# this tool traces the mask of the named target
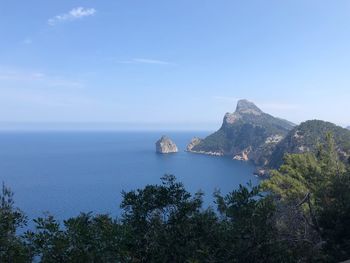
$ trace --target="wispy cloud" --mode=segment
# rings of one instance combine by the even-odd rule
[[[27,81],[40,80],[44,78],[45,76],[43,73],[39,72],[22,72],[10,70],[11,71],[6,71],[0,70],[0,80],[13,81]]]
[[[119,63],[126,64],[147,64],[164,65],[173,65],[175,64],[167,61],[153,59],[143,58],[134,58],[132,59],[123,61],[119,61]]]
[[[28,45],[32,44],[33,42],[34,41],[30,38],[27,38],[23,40],[23,44]]]
[[[64,79],[60,78],[56,78],[54,79],[50,79],[49,83],[48,81],[48,86],[55,87],[63,87],[76,89],[80,89],[84,87],[84,86],[81,82],[77,81]]]
[[[48,20],[48,25],[53,26],[63,22],[72,21],[84,18],[84,17],[93,16],[96,12],[97,11],[93,8],[75,7],[77,8],[74,8],[68,12],[63,14],[57,15],[53,17]]]
[[[66,88],[79,89],[84,87],[83,83],[79,81],[69,79],[65,77],[53,75],[49,75],[42,73],[44,72],[36,71],[20,70],[16,69],[6,70],[0,68],[0,83],[2,82],[7,84],[11,83],[18,84],[24,84],[22,83],[30,84],[34,84],[39,87],[57,87]]]

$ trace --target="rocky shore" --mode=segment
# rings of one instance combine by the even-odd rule
[[[210,152],[202,151],[196,151],[190,150],[192,151],[187,151],[189,152],[198,154],[202,154],[214,156],[222,156],[225,155],[221,152],[214,152],[208,151]]]

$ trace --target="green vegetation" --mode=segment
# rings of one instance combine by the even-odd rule
[[[192,195],[171,175],[163,176],[161,185],[148,185],[141,189],[124,193],[121,205],[123,212],[119,219],[114,219],[108,215],[81,214],[76,217],[65,220],[62,224],[50,215],[35,220],[35,229],[20,235],[17,230],[26,224],[26,219],[22,212],[14,207],[11,191],[4,186],[0,198],[0,262],[106,262],[338,262],[350,258],[350,172],[348,167],[339,161],[335,140],[328,134],[324,144],[318,146],[316,153],[295,154],[287,155],[283,164],[278,171],[273,172],[271,178],[265,181],[259,186],[242,186],[223,197],[218,191],[214,194],[216,211],[212,208],[202,208],[202,192]]]
[[[282,232],[291,239],[298,240],[304,240],[314,249],[320,249],[319,257],[319,261],[334,262],[350,258],[350,176],[349,167],[346,167],[339,159],[335,141],[331,135],[327,134],[325,144],[319,145],[316,153],[292,154],[285,156],[283,164],[278,171],[273,172],[271,178],[262,183],[262,187],[273,195],[281,208],[282,221],[278,223]]]
[[[350,131],[334,124],[327,122],[319,120],[313,120],[304,122],[292,130],[288,134],[277,146],[270,158],[270,167],[278,168],[282,164],[285,153],[300,153],[308,151],[316,153],[320,144],[326,143],[327,139],[325,135],[328,133],[332,133],[334,140],[336,149],[342,160],[346,162],[350,155]]]
[[[2,189],[2,193],[0,196],[0,262],[27,262],[27,260],[30,256],[29,250],[31,249],[27,246],[23,237],[16,235],[16,230],[26,225],[27,221],[25,216],[19,209],[14,207],[13,193],[7,188],[3,184]]]

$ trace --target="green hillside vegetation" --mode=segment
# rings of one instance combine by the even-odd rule
[[[120,218],[113,218],[109,215],[80,214],[61,223],[49,215],[34,220],[35,228],[22,234],[18,234],[20,228],[26,225],[27,219],[21,211],[15,207],[11,191],[4,186],[0,195],[0,262],[114,262],[338,262],[350,259],[350,169],[339,160],[334,139],[328,134],[325,144],[320,145],[315,153],[292,154],[286,156],[285,161],[279,169],[273,172],[271,178],[263,182],[261,186],[242,186],[226,195],[215,192],[215,205],[211,208],[204,208],[202,200],[203,193],[191,194],[172,176],[163,176],[161,185],[148,185],[141,189],[124,193],[121,205],[123,212]]]
[[[298,126],[297,126],[291,131],[288,134],[276,147],[276,148],[272,154],[270,160],[269,165],[276,168],[280,166],[283,160],[283,156],[287,153],[301,153],[307,151],[316,152],[318,145],[326,143],[326,137],[327,133],[331,133],[333,136],[335,142],[335,146],[343,161],[347,161],[350,153],[350,131],[334,124],[327,122],[319,120],[312,120],[304,122]]]

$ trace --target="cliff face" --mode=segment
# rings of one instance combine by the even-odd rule
[[[191,141],[187,146],[186,151],[192,151],[193,148],[199,144],[199,143],[203,140],[197,137],[194,137]]]
[[[156,152],[158,153],[165,154],[170,153],[174,153],[178,152],[178,149],[175,143],[169,138],[165,136],[162,136],[156,143]]]
[[[193,146],[189,147],[189,151],[194,152],[219,155],[226,155],[238,160],[250,160],[259,165],[267,165],[269,157],[277,145],[287,134],[293,127],[292,123],[272,116],[263,112],[254,104],[246,100],[240,100],[237,105],[236,109],[234,113],[226,113],[224,117],[222,126],[218,131],[210,135]]]

